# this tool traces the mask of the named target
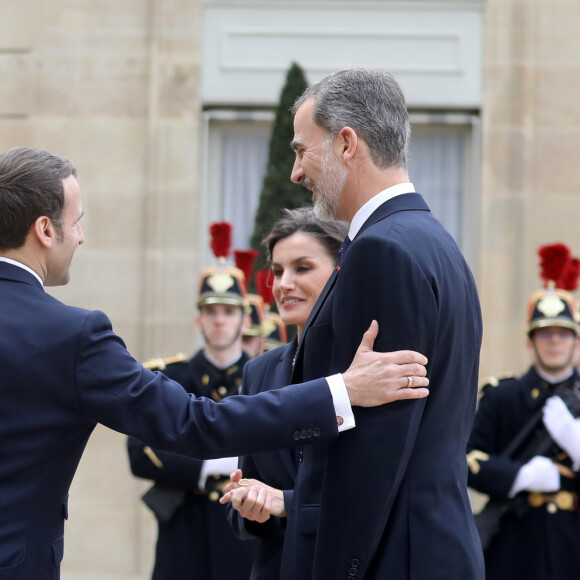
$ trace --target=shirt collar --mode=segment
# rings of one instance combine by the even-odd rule
[[[37,273],[27,266],[19,262],[9,258],[2,256],[0,256],[0,260],[1,262],[5,262],[10,264],[21,268],[27,271],[37,278],[41,285],[42,286],[43,286],[43,282],[39,275]]]
[[[405,182],[394,185],[378,193],[365,203],[356,213],[351,222],[348,237],[353,240],[363,225],[376,209],[391,198],[407,193],[414,193],[415,189],[413,184],[409,182]]]
[[[536,371],[539,376],[548,383],[554,385],[562,382],[566,380],[571,377],[573,373],[573,369],[565,372],[557,376],[553,376],[548,374],[544,372],[536,366]]]
[[[218,361],[213,357],[204,349],[203,352],[204,357],[215,367],[220,370],[226,369],[235,364],[239,361],[242,356],[242,350],[240,349],[236,356],[230,360],[225,364]]]

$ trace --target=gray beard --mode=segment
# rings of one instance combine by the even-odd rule
[[[318,198],[314,204],[314,213],[316,217],[322,220],[331,220],[336,219],[336,206],[331,200],[327,199],[322,199]]]
[[[336,159],[333,155],[329,144],[323,158],[323,170],[319,178],[316,182],[317,199],[314,203],[314,214],[320,219],[325,220],[336,219],[338,204],[348,176],[348,172]]]

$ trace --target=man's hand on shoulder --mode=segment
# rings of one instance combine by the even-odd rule
[[[351,365],[343,375],[352,406],[372,407],[400,400],[425,398],[429,393],[427,388],[429,381],[426,377],[426,370],[427,358],[419,353],[407,350],[383,353],[373,351],[374,342],[378,334],[378,323],[374,320],[364,335]]]

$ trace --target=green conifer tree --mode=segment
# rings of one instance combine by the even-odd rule
[[[290,110],[295,101],[305,90],[308,86],[303,69],[297,63],[292,63],[286,77],[285,84],[281,92],[280,100],[276,110],[275,119],[270,140],[268,161],[255,220],[254,230],[251,241],[252,248],[258,251],[259,255],[254,268],[259,269],[266,267],[266,252],[261,243],[263,238],[270,230],[273,224],[281,217],[283,208],[294,209],[312,204],[312,193],[302,186],[290,182],[290,176],[295,156],[290,146],[294,134],[293,127],[293,117]]]

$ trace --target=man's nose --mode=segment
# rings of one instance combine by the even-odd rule
[[[290,178],[293,183],[299,184],[303,182],[305,178],[304,172],[303,172],[301,164],[298,158],[297,158],[294,163],[291,174]]]

